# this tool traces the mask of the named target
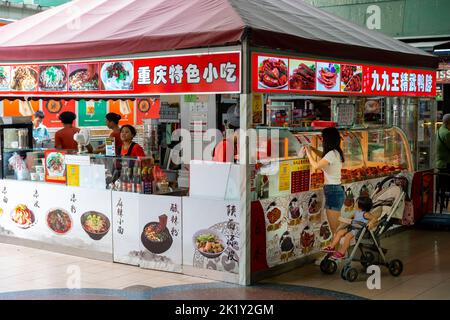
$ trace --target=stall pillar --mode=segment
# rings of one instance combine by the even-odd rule
[[[241,77],[242,85],[242,93],[240,97],[240,119],[241,139],[239,139],[239,145],[240,181],[240,219],[241,233],[240,237],[241,241],[241,254],[239,268],[239,285],[250,285],[251,277],[251,225],[250,221],[251,211],[251,201],[250,178],[251,171],[249,161],[249,141],[247,133],[251,125],[251,96],[250,92],[251,88],[249,75],[250,63],[250,54],[247,39],[242,44],[242,73]]]

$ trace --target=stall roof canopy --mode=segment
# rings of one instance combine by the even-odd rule
[[[438,63],[437,58],[421,50],[376,32],[367,30],[314,7],[300,0],[116,0],[76,0],[0,28],[0,61],[30,61],[89,58],[204,47],[220,46],[241,43],[246,36],[252,45],[269,48],[295,51],[302,54],[326,56],[343,59],[371,61],[375,63],[405,65],[410,66],[436,68]]]

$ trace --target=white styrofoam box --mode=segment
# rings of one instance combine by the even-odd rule
[[[224,163],[194,160],[190,162],[190,197],[207,198],[227,200],[234,200],[240,198],[240,173],[239,166],[231,163]]]

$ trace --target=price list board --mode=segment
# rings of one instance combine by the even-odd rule
[[[295,160],[292,162],[291,183],[291,193],[298,193],[308,191],[310,190],[310,165],[308,159],[304,159],[300,160]]]
[[[338,108],[337,113],[338,113],[337,118],[337,123],[341,126],[351,126],[354,124],[355,114],[355,110],[356,108],[354,104],[338,104],[337,107]]]

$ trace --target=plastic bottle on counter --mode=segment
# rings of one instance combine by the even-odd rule
[[[130,167],[127,172],[127,192],[133,192],[133,179],[132,170]]]
[[[133,181],[133,192],[138,193],[142,193],[141,174],[141,169],[136,167],[134,168]]]
[[[151,171],[148,167],[144,167],[142,171],[142,190],[144,194],[153,194],[152,182],[151,175]]]
[[[120,191],[125,192],[126,192],[128,187],[128,183],[126,167],[125,167],[121,169],[120,186]]]

